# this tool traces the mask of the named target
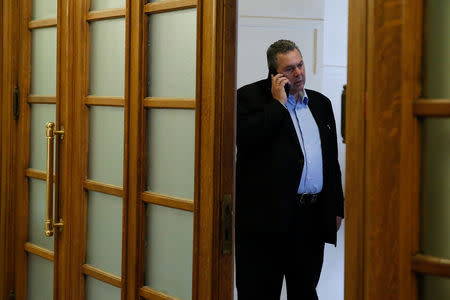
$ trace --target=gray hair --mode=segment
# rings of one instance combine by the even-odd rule
[[[297,45],[292,41],[288,40],[283,40],[283,39],[277,41],[270,45],[266,52],[267,56],[267,60],[268,68],[272,68],[276,70],[278,66],[277,57],[278,52],[283,54],[294,50],[297,49],[301,55],[301,52]]]

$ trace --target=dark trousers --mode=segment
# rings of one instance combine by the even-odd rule
[[[298,206],[290,231],[285,233],[244,233],[236,232],[236,283],[238,294],[238,300],[279,300],[282,288],[283,279],[285,276],[288,300],[317,300],[316,286],[319,280],[323,261],[324,243],[319,236],[319,216],[315,205]]]

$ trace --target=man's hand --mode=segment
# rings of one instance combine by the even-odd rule
[[[285,84],[289,83],[289,80],[282,74],[276,74],[275,76],[271,74],[272,85],[271,90],[273,98],[277,100],[284,105],[286,105],[287,101],[287,96],[284,88]]]
[[[336,224],[337,232],[340,228],[342,223],[342,217],[336,216]]]

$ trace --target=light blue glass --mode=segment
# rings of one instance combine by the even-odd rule
[[[46,123],[52,121],[50,122],[55,122],[56,116],[56,104],[30,104],[30,156],[29,167],[31,168],[40,170],[46,172],[46,159],[47,161],[46,153],[47,149],[46,128]]]
[[[104,282],[98,280],[89,276],[86,276],[86,300],[115,300],[113,299],[120,300],[121,298],[121,289]]]
[[[148,158],[147,165],[148,169],[147,178],[147,185],[149,190],[158,193],[190,199],[194,198],[194,169],[195,147],[195,110],[171,109],[148,109],[148,123],[147,144]]]
[[[196,30],[197,22],[196,9],[187,9],[183,10],[149,15],[148,52],[148,90],[147,95],[153,97],[168,97],[195,98],[196,72]]]
[[[178,298],[187,300],[192,298],[192,269],[193,247],[193,213],[191,212],[150,204],[146,206],[147,223],[146,230],[146,251],[145,284],[153,289]]]
[[[86,263],[110,273],[121,276],[122,249],[122,218],[123,202],[122,198],[101,193],[89,191],[87,199],[87,240]]]
[[[32,20],[42,19],[53,18],[57,18],[57,0],[32,0]]]
[[[126,0],[90,0],[90,11],[104,10],[118,8],[122,8],[126,7]]]
[[[88,178],[94,180],[120,186],[123,186],[123,162],[124,140],[124,111],[122,107],[113,107],[91,106],[89,109],[89,137],[88,160]]]
[[[125,18],[108,20],[96,21],[90,23],[90,60],[89,95],[108,96],[124,96],[125,86]]]
[[[30,178],[29,181],[29,221],[28,225],[29,231],[29,236],[28,241],[31,243],[49,250],[54,251],[54,237],[46,237],[44,233],[44,222],[46,218],[46,181]]]
[[[57,53],[56,55],[57,47],[57,27],[51,27],[49,28],[40,28],[31,30],[31,88],[30,93],[37,95],[56,96],[56,91]]]
[[[27,271],[27,300],[49,300],[53,299],[53,283],[54,277],[53,266],[53,262],[30,253],[28,254]]]

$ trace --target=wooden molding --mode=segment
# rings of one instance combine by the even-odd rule
[[[196,105],[196,103],[195,99],[185,98],[182,99],[178,98],[171,99],[169,98],[164,98],[148,97],[144,99],[144,107],[149,108],[170,108],[191,109],[195,109]]]
[[[413,107],[414,115],[420,117],[450,117],[450,99],[419,99],[413,103]]]
[[[42,180],[46,180],[46,172],[40,170],[28,168],[28,169],[25,170],[25,175],[30,178],[38,179]],[[54,175],[54,181],[56,178],[55,173]]]
[[[189,211],[194,211],[194,201],[187,199],[175,197],[173,197],[166,195],[159,194],[147,191],[147,192],[142,193],[142,200],[147,203],[155,204],[168,207],[184,210]]]
[[[55,27],[57,24],[57,19],[55,18],[52,18],[48,19],[34,20],[29,22],[28,27],[30,29],[34,29],[51,27]]]
[[[126,13],[126,8],[115,8],[117,9],[112,9],[97,11],[91,11],[87,13],[86,17],[86,21],[96,21],[109,19],[120,18],[125,17]]]
[[[25,251],[36,255],[48,260],[53,261],[54,261],[54,251],[51,251],[33,244],[28,242],[26,244],[25,242],[24,249]]]
[[[144,12],[148,14],[155,13],[159,13],[177,10],[185,9],[189,8],[193,8],[197,6],[197,0],[165,0],[167,1],[149,3],[145,4],[144,8]]]
[[[153,300],[179,300],[178,298],[172,297],[162,293],[154,290],[146,286],[145,286],[139,289],[139,296],[140,296],[146,299]]]
[[[119,186],[117,186],[110,184],[103,183],[88,179],[84,181],[83,186],[84,189],[92,191],[99,192],[120,197],[124,196],[123,195],[123,188]]]
[[[113,106],[124,107],[125,105],[125,98],[123,97],[117,97],[97,96],[87,96],[84,101],[85,105],[96,106]]]
[[[50,96],[32,95],[28,95],[28,100],[26,101],[30,104],[56,104],[56,96]]]
[[[86,275],[90,276],[97,279],[101,281],[112,285],[119,288],[122,288],[122,280],[120,277],[97,268],[87,264],[83,264],[81,267],[81,272]]]
[[[412,268],[414,272],[423,274],[450,278],[450,259],[439,258],[427,255],[418,254],[418,255],[413,256],[411,260]]]

